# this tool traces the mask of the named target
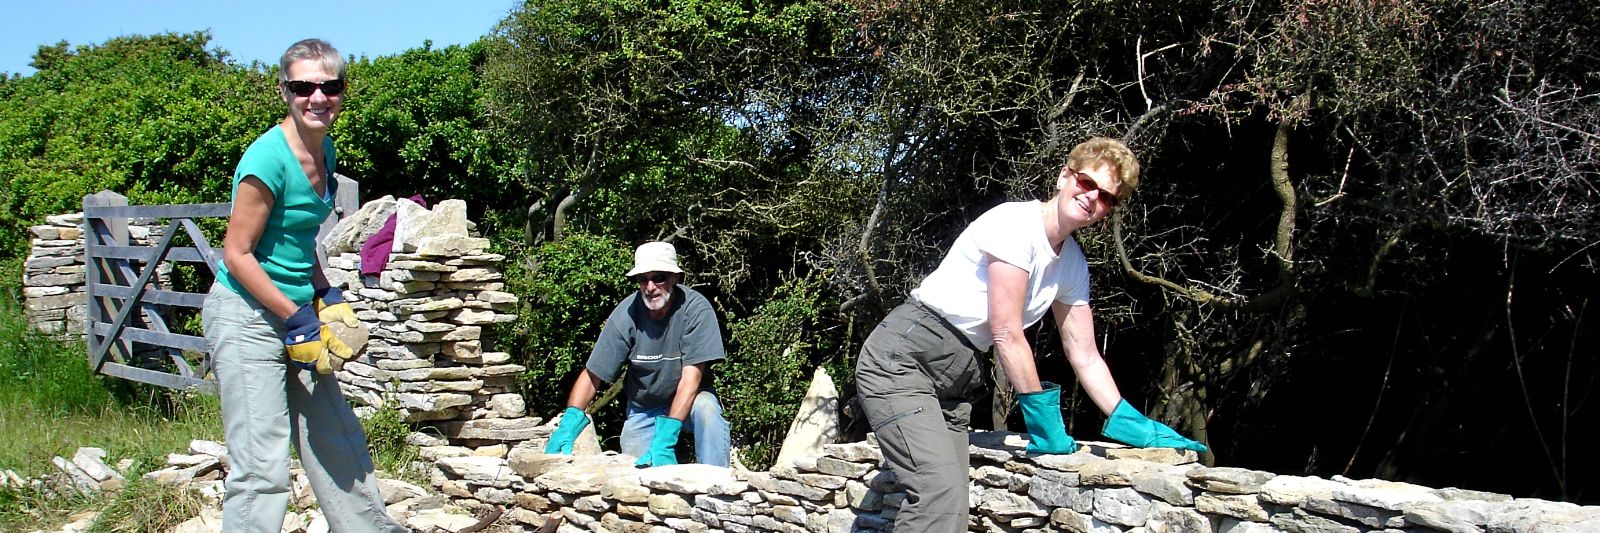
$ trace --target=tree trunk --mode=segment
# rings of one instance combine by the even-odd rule
[[[592,180],[582,184],[575,190],[560,201],[555,210],[552,234],[552,240],[558,240],[563,237],[565,229],[567,211],[573,206],[594,192],[598,188]]]

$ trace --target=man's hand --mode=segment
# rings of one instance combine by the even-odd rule
[[[547,442],[544,453],[549,454],[561,454],[570,455],[577,437],[589,423],[588,416],[580,409],[569,405],[562,413],[560,423]]]
[[[1033,453],[1067,454],[1077,451],[1079,447],[1075,440],[1065,432],[1059,401],[1061,389],[1056,383],[1042,382],[1044,389],[1040,391],[1020,394],[1018,400],[1030,440],[1026,452]]]
[[[639,458],[634,466],[642,468],[677,464],[675,448],[682,425],[682,421],[666,416],[656,416],[655,421],[655,431],[650,448],[645,455]]]

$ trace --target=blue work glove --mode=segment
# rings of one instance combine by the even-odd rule
[[[642,468],[677,464],[675,448],[683,422],[667,416],[656,416],[655,421],[655,431],[650,448],[645,455],[639,458],[634,466]]]
[[[1103,429],[1103,435],[1121,442],[1138,447],[1164,447],[1191,450],[1202,453],[1208,452],[1208,448],[1202,444],[1184,437],[1166,425],[1148,418],[1133,407],[1125,399],[1120,401],[1107,420]]]
[[[1044,389],[1040,391],[1020,394],[1018,400],[1030,440],[1025,452],[1036,453],[1066,454],[1076,452],[1079,446],[1072,437],[1066,433],[1060,407],[1060,386],[1050,382],[1043,382]]]
[[[343,291],[333,287],[325,287],[316,291],[313,303],[319,319],[325,323],[343,322],[347,327],[357,327],[361,322],[355,315],[353,308],[343,299]]]
[[[327,347],[322,335],[323,326],[317,317],[311,304],[306,304],[299,307],[294,314],[284,321],[285,336],[284,341],[286,351],[292,363],[300,368],[309,369],[316,369],[320,360],[325,362]]]
[[[571,454],[576,439],[581,432],[589,423],[589,419],[581,409],[569,405],[563,412],[560,423],[547,442],[544,453],[549,454]]]

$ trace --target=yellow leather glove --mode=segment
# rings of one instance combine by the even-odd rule
[[[350,305],[344,301],[341,290],[331,287],[317,289],[313,302],[318,317],[323,323],[342,322],[347,326],[352,327],[358,326],[360,322]]]
[[[331,332],[327,323],[320,326],[319,333],[326,347],[315,363],[315,370],[321,374],[330,374],[342,368],[343,363],[353,357],[355,351]]]

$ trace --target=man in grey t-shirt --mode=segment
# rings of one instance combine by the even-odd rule
[[[623,387],[628,400],[627,417],[621,436],[621,452],[638,457],[637,467],[676,464],[675,446],[681,429],[693,433],[698,463],[729,466],[729,426],[711,386],[710,365],[725,358],[719,325],[710,303],[695,290],[678,284],[682,276],[674,246],[665,242],[648,242],[636,249],[634,267],[626,274],[639,284],[639,291],[623,300],[610,315],[583,370],[573,385],[559,425],[547,443],[545,453],[570,454],[576,437],[590,421],[583,411],[601,384],[615,381],[624,362],[629,366]]]

